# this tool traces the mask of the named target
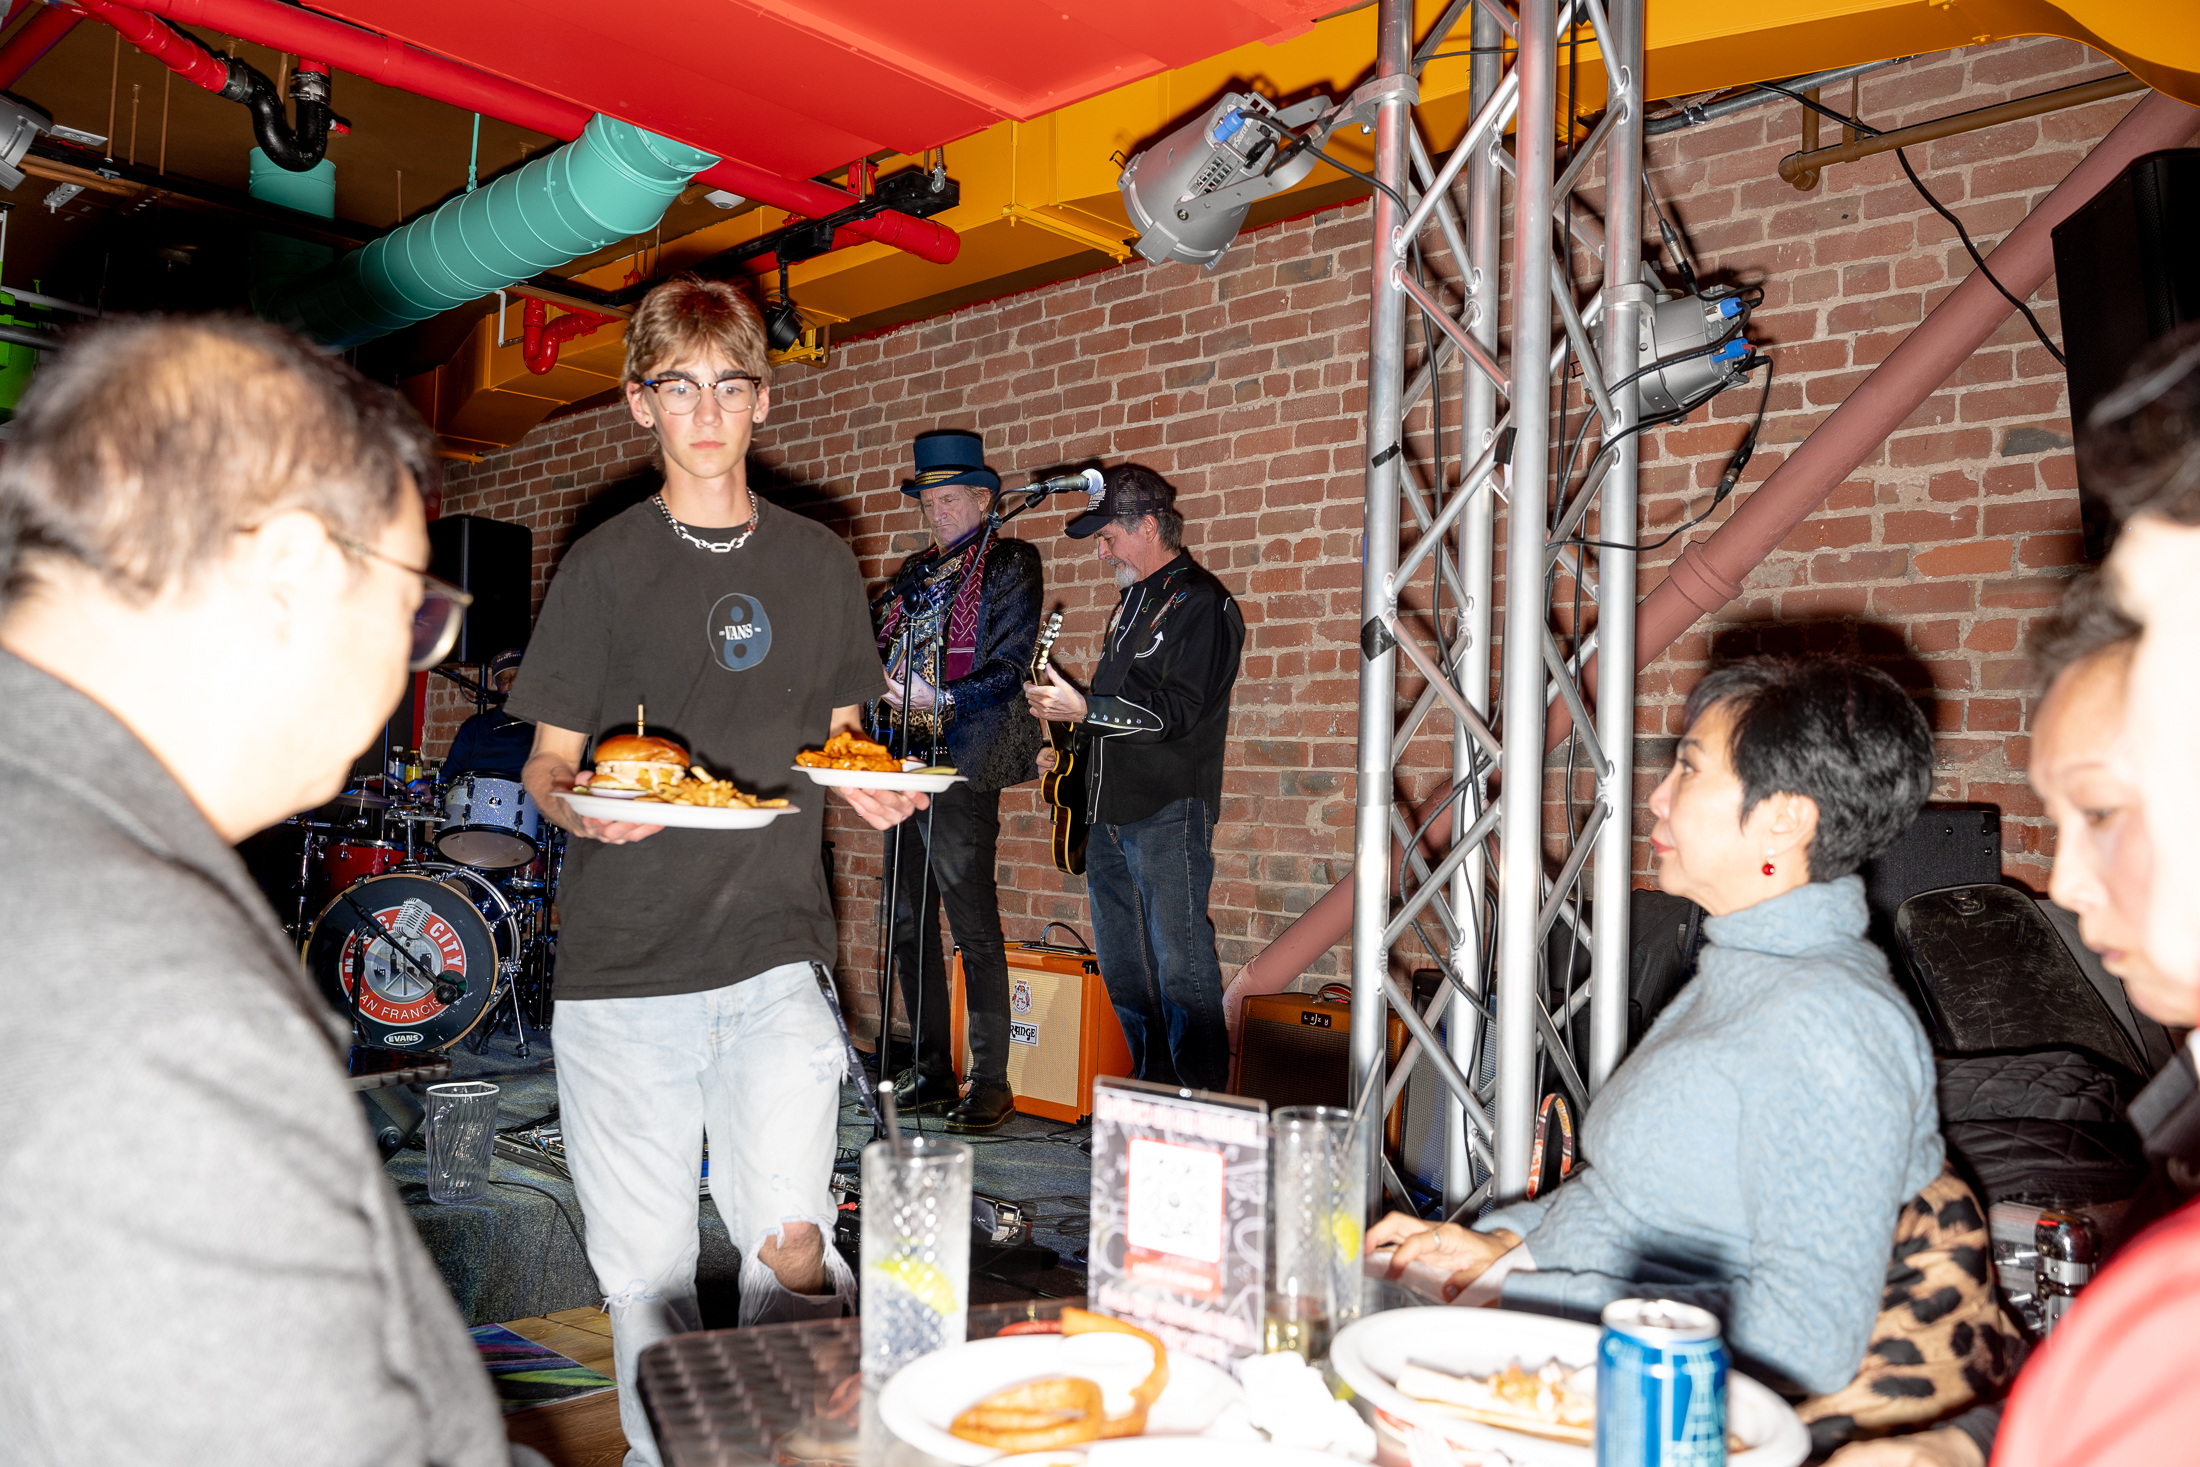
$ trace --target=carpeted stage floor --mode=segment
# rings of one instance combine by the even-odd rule
[[[600,1302],[582,1247],[585,1224],[570,1184],[547,1161],[528,1164],[501,1153],[493,1166],[489,1200],[479,1204],[443,1206],[427,1199],[425,1156],[417,1140],[390,1160],[387,1169],[470,1325],[546,1316]],[[1089,1130],[1019,1114],[993,1136],[963,1138],[973,1144],[975,1191],[1018,1203],[1033,1222],[1033,1241],[1058,1252],[1058,1265],[1041,1270],[1028,1255],[973,1249],[971,1299],[975,1303],[1082,1294],[1090,1163],[1076,1147]],[[453,1053],[452,1078],[485,1080],[501,1086],[499,1130],[514,1132],[548,1117],[558,1105],[551,1035],[533,1034],[524,1060],[510,1035],[495,1036],[477,1057],[461,1044]],[[739,1254],[707,1194],[700,1199],[698,1289],[706,1328],[734,1324]],[[871,1139],[871,1124],[853,1085],[843,1084],[838,1170],[853,1183],[861,1146]],[[931,1132],[941,1127],[937,1118],[910,1123]]]

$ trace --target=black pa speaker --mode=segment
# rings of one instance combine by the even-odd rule
[[[2089,202],[2052,231],[2072,425],[2082,445],[2091,409],[2117,386],[2143,348],[2185,323],[2200,319],[2200,148],[2157,152],[2137,159]],[[2081,506],[2087,554],[2096,561],[2108,552],[2112,526],[2106,507],[2088,490],[2080,469]]]
[[[444,664],[482,665],[506,649],[525,647],[530,629],[532,567],[532,532],[527,526],[468,515],[454,515],[430,521],[431,573],[470,592],[473,598],[459,636]]]

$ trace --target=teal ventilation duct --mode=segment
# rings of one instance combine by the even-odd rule
[[[256,303],[260,314],[335,347],[350,347],[442,313],[650,229],[694,176],[719,161],[709,154],[600,115],[589,120],[580,138],[412,222]]]

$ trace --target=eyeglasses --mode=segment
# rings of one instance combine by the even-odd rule
[[[644,381],[643,385],[656,391],[660,401],[668,412],[679,414],[692,413],[703,399],[704,386],[685,376],[673,375]],[[731,411],[746,410],[753,402],[759,379],[746,374],[731,374],[709,384],[721,409]]]
[[[471,593],[365,545],[330,532],[331,540],[349,552],[396,567],[422,578],[422,599],[414,612],[409,669],[416,672],[434,668],[447,657],[461,629],[465,611],[474,599]]]

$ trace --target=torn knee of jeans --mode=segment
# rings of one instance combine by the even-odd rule
[[[625,1289],[605,1297],[602,1306],[603,1311],[632,1308],[636,1305],[662,1302],[664,1296],[659,1292],[650,1289],[645,1281],[637,1279],[631,1282]]]
[[[768,1243],[775,1251],[784,1252],[800,1240],[789,1240],[789,1229],[806,1226],[812,1230],[812,1236],[821,1247],[829,1236],[828,1230],[832,1225],[832,1219],[821,1219],[799,1214],[790,1214],[782,1218],[778,1224],[766,1227],[758,1236],[754,1251],[760,1253]]]

